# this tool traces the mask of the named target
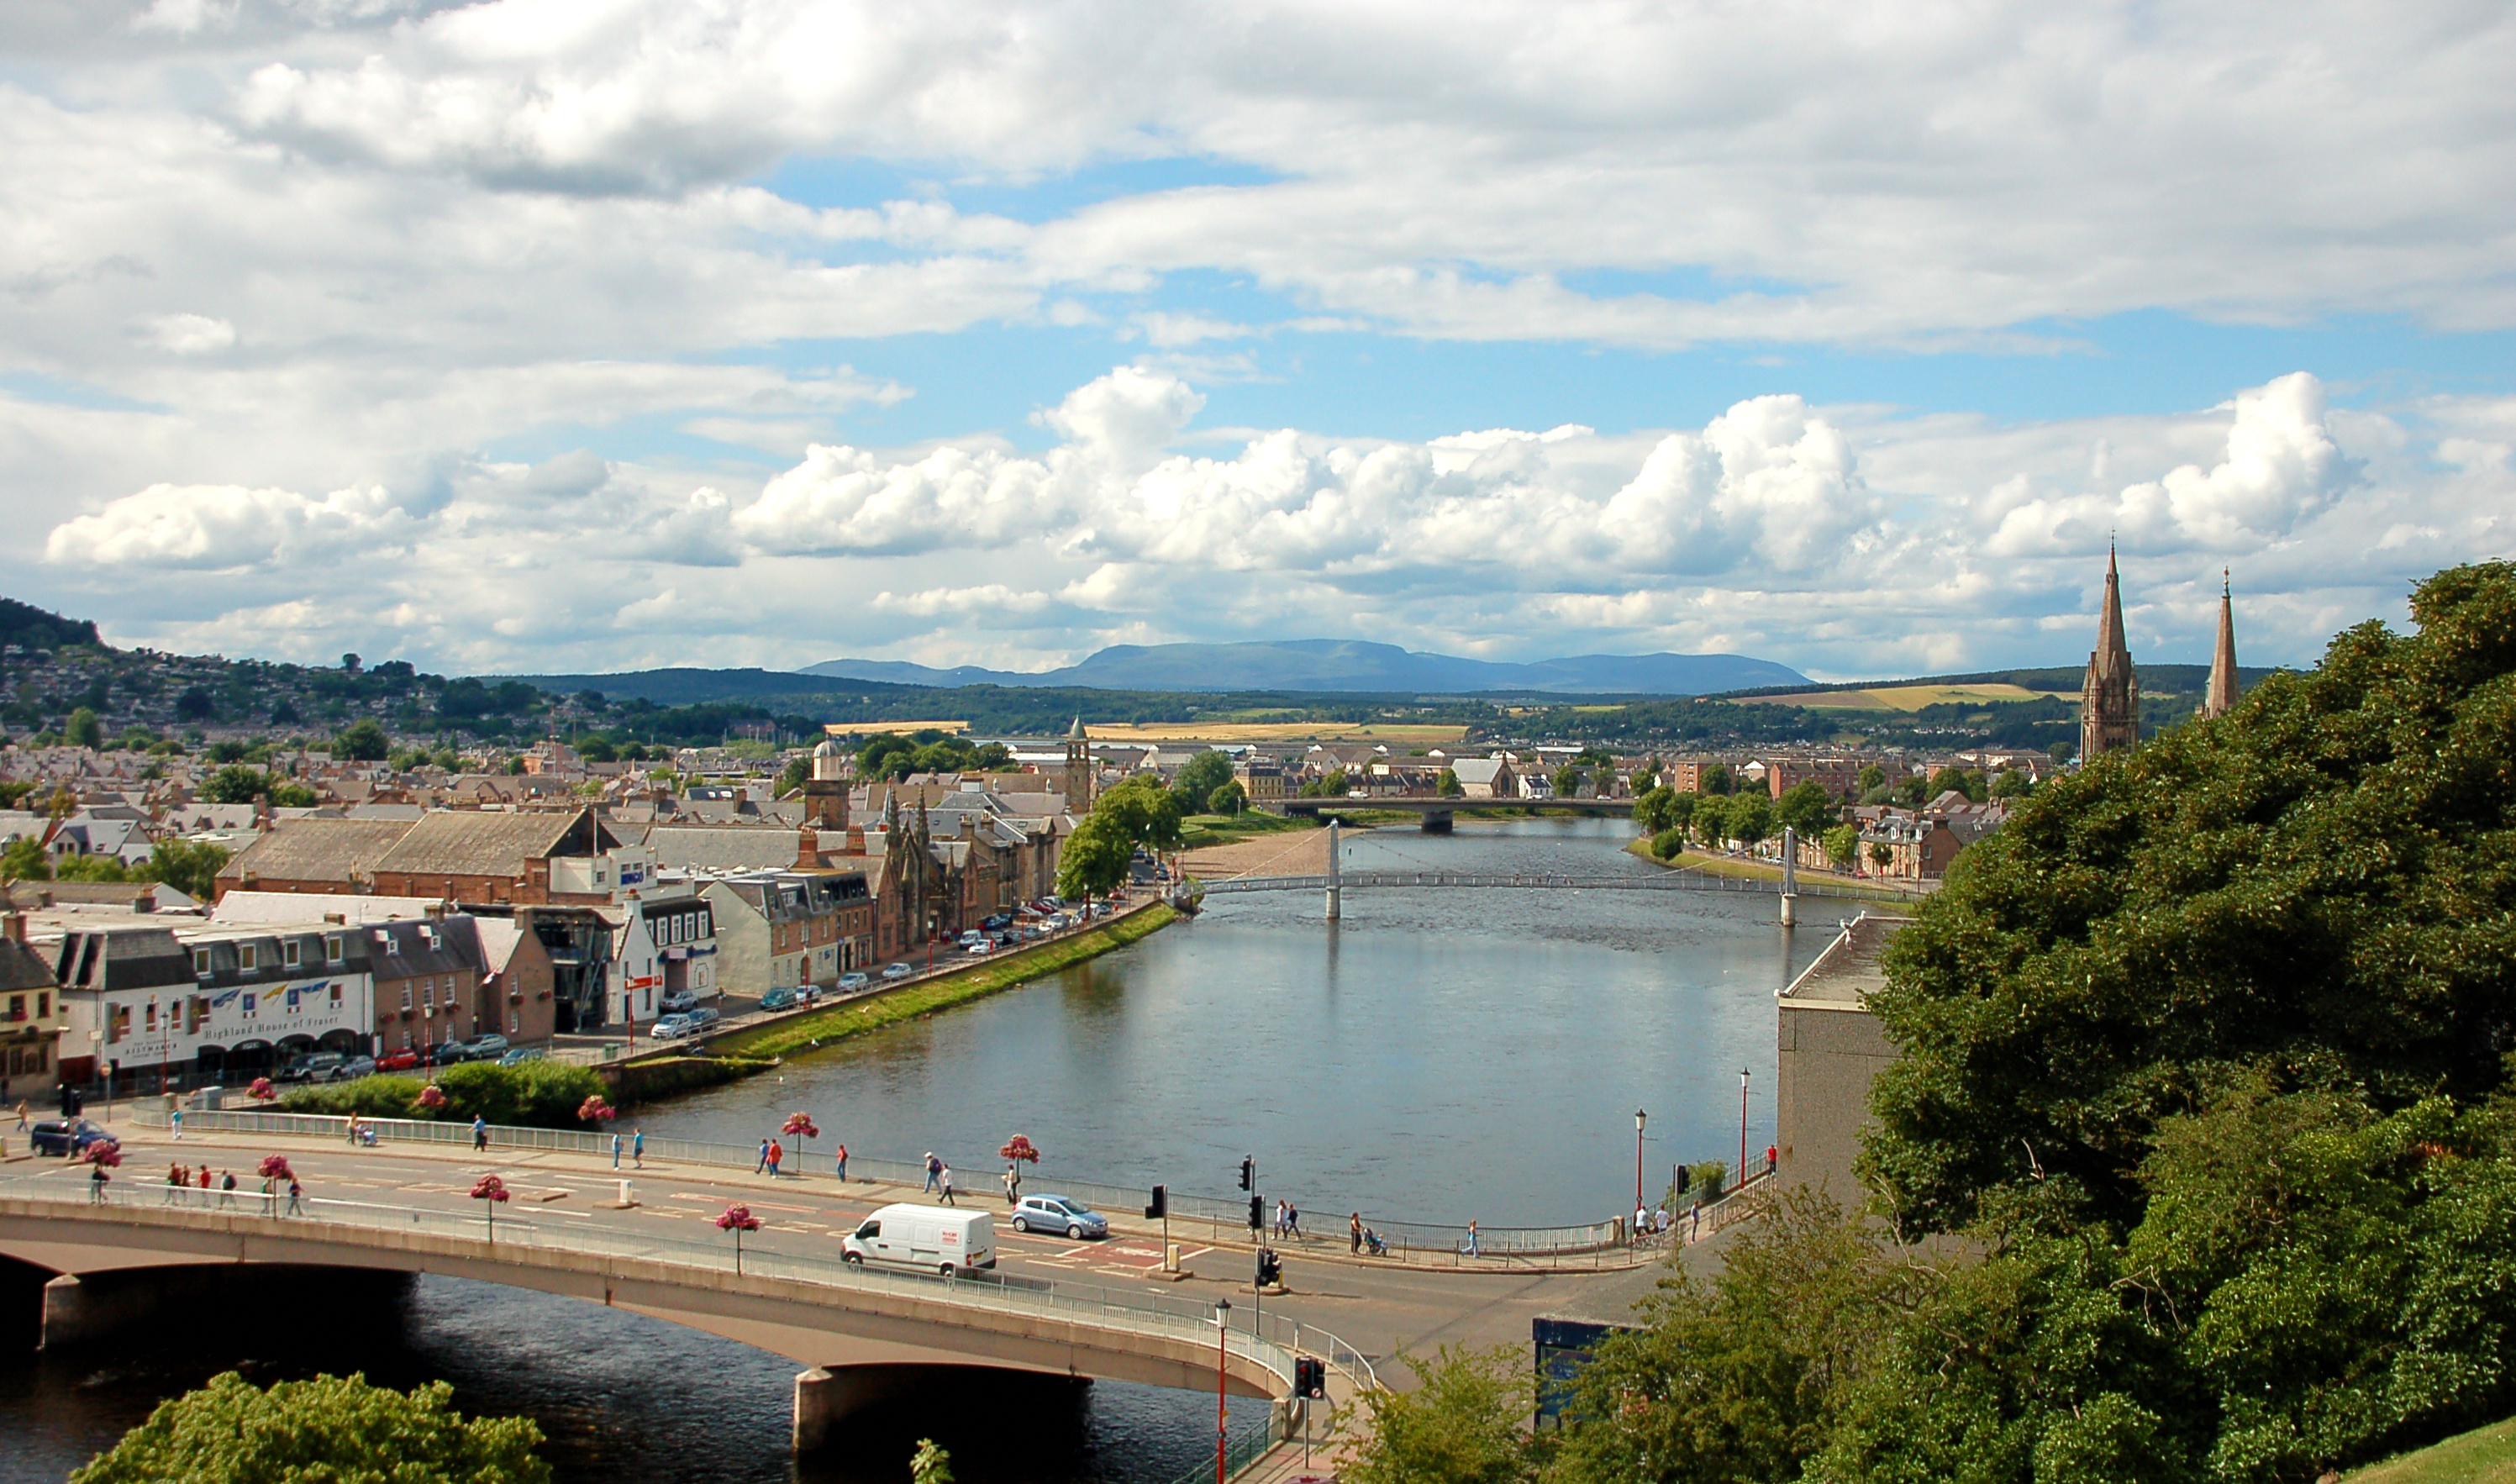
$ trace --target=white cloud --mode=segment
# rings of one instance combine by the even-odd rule
[[[351,551],[366,551],[406,537],[409,526],[401,510],[382,488],[344,488],[318,499],[281,489],[156,485],[53,529],[44,552],[49,562],[96,568],[244,569]]]
[[[236,334],[233,325],[223,319],[189,313],[158,317],[148,321],[149,338],[162,348],[184,355],[197,354],[229,348],[236,342]]]

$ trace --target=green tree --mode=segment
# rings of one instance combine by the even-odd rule
[[[1690,821],[1698,839],[1708,848],[1718,849],[1730,836],[1730,817],[1727,801],[1709,802],[1707,798],[1698,800]]]
[[[336,735],[330,749],[335,756],[355,761],[381,761],[387,758],[391,750],[391,741],[381,725],[372,718],[364,718],[351,724]]]
[[[118,858],[106,855],[71,854],[59,858],[55,868],[55,879],[66,881],[103,882],[124,882],[132,879],[131,872]]]
[[[1655,786],[1635,797],[1632,808],[1633,818],[1645,832],[1656,835],[1672,827],[1676,824],[1674,804],[1677,794],[1666,786]]]
[[[1822,838],[1828,859],[1840,869],[1848,869],[1857,862],[1859,846],[1859,828],[1853,825],[1844,824],[1825,830]]]
[[[405,1393],[368,1384],[362,1375],[276,1382],[265,1391],[231,1371],[212,1378],[205,1386],[162,1404],[115,1446],[71,1474],[71,1484],[273,1484],[276,1481],[339,1481],[343,1484],[547,1484],[552,1471],[533,1451],[543,1435],[529,1419],[517,1418],[465,1419],[450,1407],[452,1386],[440,1380]]]
[[[202,785],[201,796],[205,801],[215,803],[250,803],[267,796],[273,807],[312,807],[317,800],[311,788],[291,782],[279,775],[237,764],[218,769]]]
[[[1882,786],[1887,783],[1885,772],[1882,767],[1874,763],[1863,766],[1858,776],[1859,789],[1864,793]]]
[[[1714,763],[1704,767],[1699,773],[1700,792],[1706,794],[1726,795],[1732,792],[1734,785],[1733,774],[1726,764]]]
[[[1837,818],[1835,802],[1823,785],[1814,781],[1805,781],[1785,790],[1774,807],[1774,825],[1777,828],[1785,827],[1795,829],[1803,837],[1815,836]]]
[[[1972,802],[1983,802],[1988,795],[1984,778],[1978,773],[1951,766],[1944,768],[1930,779],[1925,796],[1933,799],[1948,791],[1956,791]]]
[[[1568,761],[1557,769],[1550,780],[1554,794],[1559,797],[1573,797],[1587,777],[1586,771],[1576,762]]]
[[[919,1439],[910,1461],[910,1484],[955,1484],[948,1452],[939,1446],[931,1439]]]
[[[50,859],[40,840],[30,836],[21,836],[0,849],[0,878],[11,880],[46,880],[52,877]]]
[[[1215,791],[1234,780],[1231,759],[1219,750],[1207,749],[1196,754],[1181,767],[1172,784],[1172,790],[1181,813],[1185,815],[1205,809]]]
[[[1177,850],[1181,839],[1181,814],[1177,797],[1153,774],[1137,774],[1107,790],[1095,802],[1090,817],[1106,818],[1131,846],[1141,845],[1155,851]]]
[[[63,729],[63,741],[65,745],[102,749],[105,744],[104,731],[97,713],[87,706],[79,706],[71,711]]]
[[[1217,815],[1236,816],[1240,813],[1246,801],[1245,791],[1237,780],[1228,780],[1209,792],[1204,802],[1205,811]]]
[[[154,843],[149,860],[139,869],[144,878],[166,883],[204,903],[216,896],[216,877],[232,856],[226,847],[212,842],[170,838]]]
[[[1061,852],[1058,874],[1058,892],[1069,899],[1083,900],[1108,895],[1126,880],[1135,846],[1122,826],[1096,809],[1077,826]]]
[[[574,749],[581,760],[587,763],[609,763],[619,760],[619,750],[606,738],[599,735],[589,735],[580,739],[575,744]]]
[[[2025,771],[2012,769],[2004,771],[1991,782],[1987,795],[1992,799],[2007,799],[2024,797],[2033,793],[2035,784]]]
[[[1733,795],[1727,809],[1725,835],[1752,847],[1771,834],[1774,827],[1774,808],[1768,795],[1751,790]]]
[[[1874,866],[1882,870],[1893,863],[1895,856],[1893,848],[1886,843],[1879,842],[1869,845],[1869,856]]]
[[[776,784],[776,791],[781,796],[792,793],[801,788],[811,778],[812,762],[809,754],[800,754],[788,760],[781,772]]]
[[[1538,1454],[1521,1424],[1533,1409],[1533,1390],[1525,1357],[1510,1347],[1480,1350],[1445,1345],[1431,1358],[1408,1358],[1420,1383],[1413,1391],[1376,1390],[1361,1397],[1366,1420],[1363,1442],[1340,1475],[1351,1484],[1516,1484],[1537,1478]]]
[[[1464,788],[1453,770],[1446,767],[1441,771],[1436,784],[1436,796],[1454,798],[1464,796]]]

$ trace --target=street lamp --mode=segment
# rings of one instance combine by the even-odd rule
[[[1749,1069],[1741,1067],[1741,1109],[1739,1163],[1733,1181],[1734,1187],[1746,1178],[1746,1134],[1749,1089]]]
[[[1226,1389],[1226,1339],[1231,1306],[1227,1298],[1218,1298],[1215,1305],[1215,1320],[1218,1332],[1218,1419],[1217,1441],[1217,1484],[1227,1484],[1228,1420]]]
[[[1648,1114],[1639,1108],[1634,1116],[1636,1130],[1636,1190],[1635,1207],[1639,1210],[1644,1207],[1644,1133]]]

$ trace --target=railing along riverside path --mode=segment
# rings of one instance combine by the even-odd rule
[[[836,1292],[902,1295],[945,1308],[1033,1314],[1122,1333],[1215,1339],[1214,1310],[1204,1302],[982,1271],[947,1277],[781,1251],[756,1242],[738,1251],[731,1242],[687,1241],[597,1221],[538,1222],[528,1215],[509,1216],[306,1197],[291,1210],[284,1195],[248,1188],[227,1191],[153,1183],[132,1171],[94,1189],[81,1164],[0,1178],[0,1200],[44,1203],[65,1216],[96,1217],[104,1211],[140,1212],[135,1227],[158,1209],[205,1212],[252,1221],[259,1230],[358,1246],[357,1233],[409,1233],[480,1242],[492,1259],[501,1249],[624,1258],[699,1271],[810,1284]],[[1376,1373],[1367,1358],[1328,1331],[1254,1307],[1233,1310],[1225,1344],[1291,1386],[1294,1355],[1320,1356],[1359,1390],[1378,1388]]]
[[[1560,1227],[1478,1227],[1476,1256],[1489,1263],[1583,1260],[1597,1267],[1622,1261],[1628,1236],[1621,1219]],[[186,1131],[256,1133],[347,1140],[349,1116],[232,1110],[186,1110]],[[1468,1265],[1466,1225],[1366,1219],[1389,1249],[1391,1260],[1413,1265]],[[1172,1223],[1203,1230],[1209,1241],[1246,1239],[1248,1199],[1195,1195],[1175,1190],[1167,1192]],[[648,1135],[644,1143],[648,1166],[682,1165],[749,1170],[759,1162],[758,1147]],[[489,1124],[492,1150],[534,1149],[609,1159],[612,1133]],[[1031,1189],[1063,1194],[1136,1224],[1149,1199],[1151,1183],[1133,1188],[1062,1177],[1026,1177]],[[468,1122],[361,1118],[358,1124],[382,1142],[469,1147],[473,1137]],[[863,1156],[850,1152],[849,1179],[918,1188],[926,1180],[923,1163]],[[1344,1247],[1347,1242],[1344,1212],[1309,1212],[1323,1224],[1293,1239],[1271,1239],[1291,1251]],[[831,1169],[831,1149],[809,1150],[788,1142],[788,1169],[820,1173]],[[142,1127],[167,1128],[170,1121],[163,1107],[142,1105],[127,1116]],[[621,1132],[623,1174],[630,1174],[631,1134]],[[974,1198],[984,1193],[966,1186],[955,1193]],[[1265,1208],[1272,1228],[1273,1197]]]

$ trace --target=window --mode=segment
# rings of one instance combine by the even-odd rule
[[[259,964],[258,944],[242,943],[236,946],[239,972],[251,972],[256,970]]]
[[[49,992],[39,992],[37,999],[37,1014],[39,1018],[49,1018],[52,1012],[51,1007],[51,996]]]
[[[326,962],[339,963],[344,959],[344,940],[341,934],[329,934],[324,939],[324,948]]]
[[[285,967],[294,968],[300,965],[302,957],[302,947],[299,941],[291,939],[283,942],[281,946],[282,962]]]
[[[413,1008],[412,987],[406,980],[401,987],[400,1009],[406,1013]]]
[[[329,988],[329,996],[330,1001],[336,1008],[342,1004],[344,996],[344,987],[337,981],[331,984]]]
[[[194,972],[197,977],[208,977],[212,971],[212,959],[211,951],[205,947],[196,947],[192,951]]]
[[[157,1002],[152,998],[147,1002],[144,1008],[144,1030],[152,1034],[156,1030],[157,1014]]]

